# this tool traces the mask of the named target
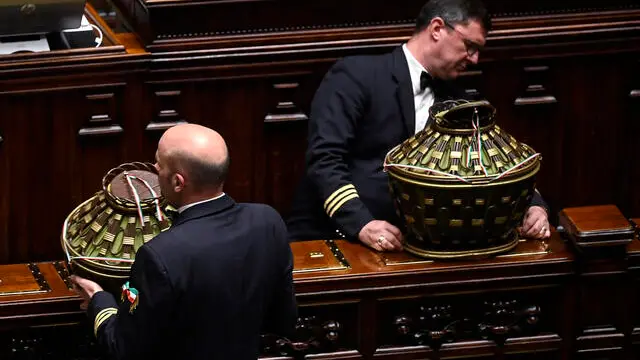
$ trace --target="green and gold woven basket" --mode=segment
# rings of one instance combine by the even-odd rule
[[[167,214],[171,209],[160,195],[157,172],[154,166],[148,163],[135,162],[123,164],[109,171],[102,179],[102,189],[71,212],[66,219],[62,231],[61,242],[72,270],[79,275],[93,280],[115,292],[129,276],[130,270],[138,249],[157,235],[170,227],[171,222]]]
[[[399,215],[404,219],[407,231],[405,249],[421,257],[443,259],[480,257],[508,251],[515,247],[518,241],[517,227],[520,223],[535,191],[535,177],[540,168],[541,157],[531,147],[517,141],[495,124],[495,108],[486,101],[473,102],[458,100],[433,104],[430,110],[431,119],[427,127],[390,151],[385,159],[385,168],[389,175],[389,183]]]

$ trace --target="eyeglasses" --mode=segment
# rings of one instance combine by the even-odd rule
[[[465,46],[467,54],[470,57],[483,50],[484,46],[477,43],[467,38],[458,30],[451,24],[443,19],[444,24],[449,28],[458,34],[462,40]]]

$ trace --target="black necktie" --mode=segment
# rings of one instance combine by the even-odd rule
[[[420,80],[420,88],[421,92],[425,90],[428,87],[433,87],[434,80],[431,75],[424,71],[421,73]]]

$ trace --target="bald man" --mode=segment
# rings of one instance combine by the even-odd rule
[[[85,300],[83,306],[94,323],[94,331],[98,342],[105,348],[112,359],[256,359],[259,354],[260,333],[272,333],[287,336],[293,331],[297,315],[292,282],[292,256],[284,223],[278,213],[267,205],[237,203],[222,191],[229,164],[227,147],[222,137],[215,131],[198,125],[186,124],[167,129],[160,140],[156,154],[156,165],[162,194],[179,212],[171,227],[140,248],[132,267],[130,280],[123,286],[124,300],[119,306],[111,294],[105,292],[97,283],[75,276],[71,277],[76,290]]]

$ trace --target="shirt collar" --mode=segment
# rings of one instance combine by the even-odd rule
[[[219,195],[213,198],[200,201],[188,204],[181,207],[177,210],[179,212],[177,213],[181,213],[187,209],[194,206],[204,203],[216,200],[222,198],[225,194],[224,192]]]
[[[422,72],[428,72],[418,61],[409,50],[406,43],[401,46],[407,60],[410,75],[412,83],[413,91],[414,96],[415,96],[422,92],[420,85],[420,79]]]

